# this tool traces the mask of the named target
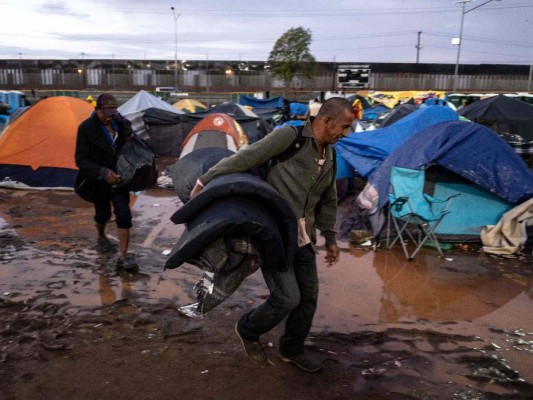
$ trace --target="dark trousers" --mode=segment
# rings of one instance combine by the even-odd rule
[[[94,221],[99,224],[104,224],[108,222],[111,217],[111,211],[112,213],[111,205],[113,206],[113,210],[115,214],[117,227],[123,229],[128,229],[132,227],[132,217],[129,205],[130,199],[130,195],[128,190],[122,189],[123,190],[109,191],[107,196],[103,196],[94,204],[95,212]]]
[[[263,276],[270,292],[270,298],[264,303],[241,318],[238,324],[239,331],[243,338],[254,341],[259,340],[259,336],[271,330],[287,317],[284,333],[280,339],[279,352],[284,355],[296,355],[304,353],[304,342],[311,328],[313,319],[317,304],[318,294],[318,279],[315,253],[309,244],[298,249],[295,255],[293,266],[286,272],[279,272],[272,268],[268,269],[262,269]]]

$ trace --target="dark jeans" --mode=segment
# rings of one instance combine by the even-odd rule
[[[295,255],[293,266],[286,272],[280,272],[273,269],[262,269],[263,276],[270,292],[270,298],[264,303],[241,318],[238,324],[239,331],[243,338],[254,341],[259,340],[259,336],[269,331],[276,326],[287,316],[285,331],[280,339],[279,352],[284,355],[296,355],[304,353],[304,342],[311,328],[313,319],[317,304],[318,294],[318,281],[315,252],[309,244],[298,249]]]
[[[122,189],[124,190],[110,191],[108,196],[103,196],[100,201],[94,203],[95,212],[94,221],[99,224],[104,224],[108,222],[111,217],[111,205],[113,206],[113,210],[115,214],[117,227],[123,229],[129,229],[132,225],[132,217],[130,207],[129,208],[130,196],[129,191]]]

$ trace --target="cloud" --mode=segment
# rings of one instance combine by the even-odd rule
[[[45,2],[37,9],[38,13],[65,16],[87,19],[89,18],[89,14],[85,13],[78,12],[74,10],[70,7],[68,5],[65,1],[49,1]]]
[[[37,57],[44,51],[50,51],[49,58],[61,57],[64,52],[84,53],[93,57],[112,55],[118,58],[174,59],[174,30],[177,25],[178,57],[191,59],[222,59],[266,59],[276,40],[290,28],[301,26],[312,31],[313,40],[310,48],[319,61],[396,62],[414,62],[417,56],[416,47],[419,31],[421,35],[420,63],[455,63],[457,47],[451,45],[451,38],[458,36],[461,18],[461,6],[450,0],[383,0],[370,3],[366,0],[332,0],[326,4],[322,1],[308,0],[305,6],[285,0],[270,0],[267,6],[246,0],[223,2],[219,0],[204,0],[193,2],[170,0],[151,1],[137,0],[2,0],[2,20],[0,34],[11,46],[20,48],[25,57]],[[532,20],[533,0],[508,0],[499,2],[477,2],[484,5],[465,15],[461,63],[531,63],[533,24],[525,23],[526,19]],[[8,50],[0,58],[17,57],[18,51]],[[170,6],[175,6],[179,16],[176,26]],[[25,21],[24,29],[20,30],[20,21]]]

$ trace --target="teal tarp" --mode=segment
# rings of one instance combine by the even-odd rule
[[[512,204],[491,193],[475,184],[466,182],[451,182],[436,182],[435,184],[433,196],[439,199],[445,199],[451,195],[458,193],[461,194],[452,200],[451,208],[452,212],[445,216],[436,230],[437,235],[447,235],[474,236],[479,237],[482,227],[486,225],[496,225],[504,213],[514,207]]]

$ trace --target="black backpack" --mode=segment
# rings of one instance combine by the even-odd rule
[[[299,127],[292,126],[297,133],[296,137],[288,148],[281,153],[275,156],[261,165],[253,168],[249,171],[253,174],[258,176],[266,181],[270,168],[279,163],[288,159],[295,154],[302,148],[304,144],[306,139],[302,134],[303,130],[303,126],[297,126]]]
[[[307,138],[303,136],[304,124],[299,126],[292,126],[296,131],[297,134],[296,137],[288,148],[268,161],[268,168],[271,168],[273,166],[290,158],[298,152],[304,145]]]

